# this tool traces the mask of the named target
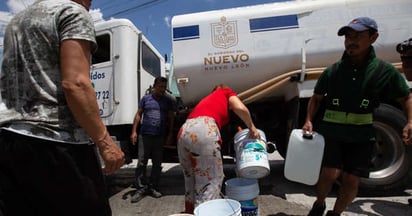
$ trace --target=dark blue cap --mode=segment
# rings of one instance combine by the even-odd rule
[[[396,49],[398,53],[402,54],[406,52],[411,49],[412,49],[412,38],[409,39],[404,41],[398,44],[397,45]]]
[[[338,36],[341,36],[345,34],[348,29],[351,29],[358,32],[372,29],[376,31],[378,31],[378,27],[376,21],[368,17],[360,17],[353,20],[347,25],[340,28],[338,32]]]

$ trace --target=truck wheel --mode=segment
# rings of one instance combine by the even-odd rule
[[[402,129],[406,123],[406,119],[403,113],[398,109],[387,104],[381,104],[374,113],[374,121],[373,125],[376,130],[376,141],[372,158],[372,164],[369,178],[361,178],[360,187],[360,193],[366,195],[382,195],[402,191],[411,181],[412,170],[410,165],[412,161],[412,148],[404,144],[402,140]]]

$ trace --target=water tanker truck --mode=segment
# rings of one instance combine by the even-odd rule
[[[173,55],[170,76],[170,87],[181,103],[182,112],[193,107],[210,92],[214,85],[222,83],[226,84],[235,90],[243,101],[248,106],[257,127],[265,132],[267,140],[275,143],[280,154],[284,158],[291,129],[301,128],[306,114],[307,101],[313,93],[314,84],[322,71],[341,57],[344,49],[344,37],[337,37],[337,30],[356,17],[367,16],[376,20],[379,27],[379,37],[374,46],[378,57],[391,63],[400,70],[400,58],[395,48],[396,44],[412,36],[412,0],[301,0],[281,2],[252,6],[179,15],[172,17],[172,41]],[[361,182],[361,192],[378,194],[386,191],[401,190],[412,180],[412,148],[403,144],[400,133],[406,121],[403,111],[395,104],[385,102],[374,113],[374,125],[377,135],[369,178],[363,178]],[[238,127],[242,122],[233,117],[231,123],[222,129],[222,138],[229,148]]]

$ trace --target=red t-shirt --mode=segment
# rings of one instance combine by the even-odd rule
[[[236,96],[235,92],[229,88],[218,88],[200,101],[195,107],[191,113],[189,114],[188,119],[194,118],[202,116],[212,117],[216,122],[219,129],[225,125],[229,122],[229,112],[228,101],[231,96]]]

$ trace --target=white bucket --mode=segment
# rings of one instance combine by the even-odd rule
[[[174,214],[168,216],[193,216],[193,214],[180,213],[178,214]]]
[[[259,187],[257,179],[237,178],[226,180],[225,185],[225,193],[228,198],[236,200],[240,202],[241,208],[242,216],[259,216],[258,203]]]
[[[251,178],[255,178],[255,179],[264,177],[268,175],[270,170],[267,152],[266,151],[266,138],[264,132],[260,130],[257,131],[260,133],[260,139],[249,139],[249,129],[245,129],[236,133],[234,137],[234,147],[236,154],[236,164],[237,172],[240,177]]]
[[[197,216],[212,216],[210,215],[217,216],[241,216],[241,205],[238,201],[231,199],[215,199],[213,200],[207,201],[197,206],[194,211],[194,215]]]
[[[180,213],[178,214],[174,214],[168,216],[193,216],[193,214]]]
[[[289,140],[286,156],[284,170],[284,174],[287,179],[297,182],[309,185],[313,185],[317,183],[321,167],[322,160],[323,156],[324,146],[324,139],[322,135],[318,133],[313,132],[311,139],[303,138],[303,130],[299,129],[294,129],[291,134]]]

